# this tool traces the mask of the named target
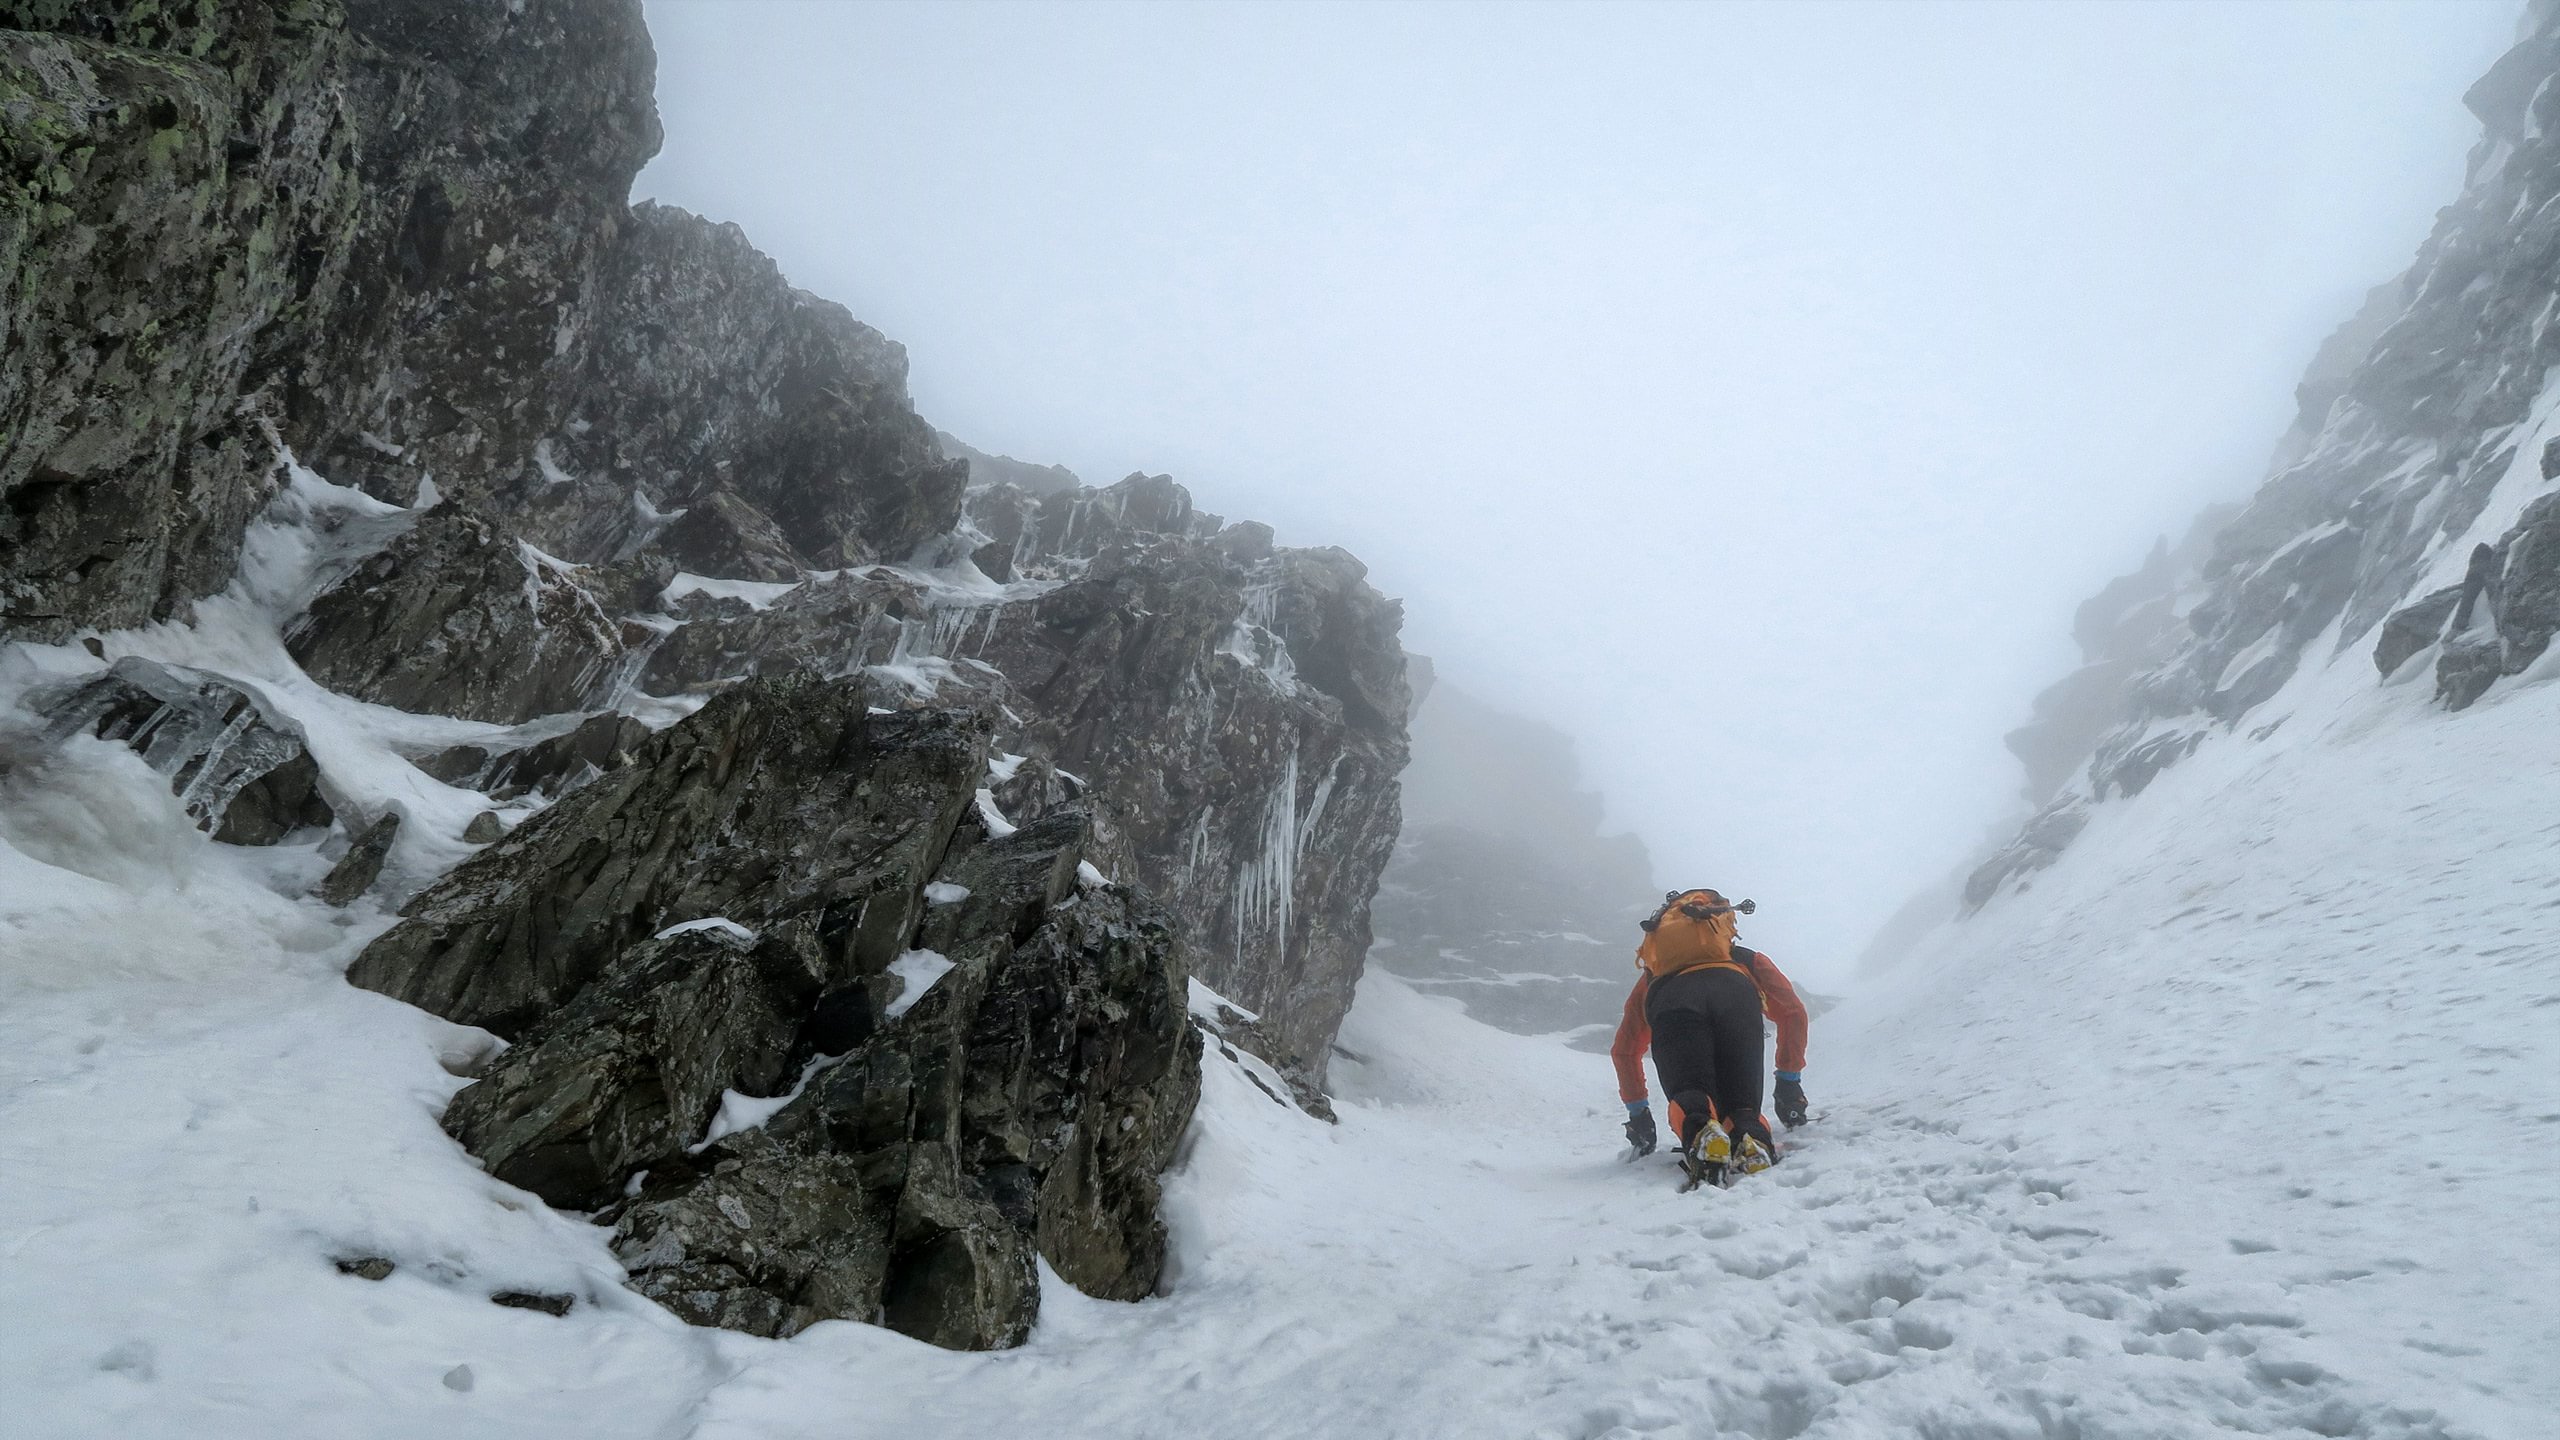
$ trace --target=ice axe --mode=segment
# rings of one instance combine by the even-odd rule
[[[1745,899],[1737,903],[1717,906],[1697,901],[1677,906],[1682,913],[1696,919],[1704,920],[1718,914],[1756,914],[1756,901]],[[1640,928],[1650,933],[1655,930],[1663,916],[1669,913],[1684,890],[1666,893],[1662,909],[1649,919],[1640,922]]]

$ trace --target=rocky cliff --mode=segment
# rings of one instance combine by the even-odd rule
[[[2235,514],[2208,517],[2186,543],[2102,595],[2082,615],[2102,633],[2081,635],[2092,665],[2039,701],[2039,720],[2014,740],[2044,805],[2015,841],[1973,873],[1966,900],[1977,907],[2049,864],[2084,828],[2093,805],[2139,792],[2202,745],[2262,739],[2285,719],[2277,697],[2345,650],[2369,650],[2381,683],[2426,683],[2439,704],[2457,711],[2544,661],[2560,615],[2560,394],[2547,382],[2560,353],[2560,99],[2560,6],[2536,0],[2515,44],[2464,97],[2484,126],[2462,189],[2401,279],[2377,290],[2317,355],[2298,392],[2300,415],[2262,486]]]
[[[1223,523],[1162,475],[1097,489],[939,437],[908,399],[904,350],[836,305],[796,289],[733,227],[627,197],[658,140],[651,46],[635,0],[312,0],[259,4],[0,3],[0,502],[0,639],[96,656],[91,678],[47,691],[45,734],[129,740],[222,840],[317,845],[339,861],[322,893],[408,903],[351,978],[519,1042],[446,1118],[493,1172],[566,1205],[603,1205],[637,1287],[690,1318],[780,1334],[827,1316],[873,1317],[947,1344],[1010,1344],[1029,1324],[1033,1254],[1096,1295],[1147,1294],[1162,1252],[1152,1186],[1188,1116],[1199,1064],[1183,989],[1192,974],[1260,1016],[1248,1029],[1302,1087],[1317,1084],[1369,942],[1368,901],[1396,838],[1408,703],[1397,608],[1342,551],[1278,547],[1266,526]],[[272,610],[297,675],[350,699],[480,727],[407,754],[436,804],[380,803],[249,679],[110,655],[101,633],[189,617],[216,592]],[[724,1129],[722,1095],[790,1099],[764,1123]],[[304,562],[242,550],[261,524]],[[467,829],[444,795],[489,797]]]

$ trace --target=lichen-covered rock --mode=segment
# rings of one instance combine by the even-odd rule
[[[131,745],[151,768],[167,778],[191,817],[221,842],[248,845],[273,844],[298,829],[330,825],[335,816],[319,785],[320,774],[299,726],[248,689],[211,673],[125,656],[104,673],[54,698],[45,708],[49,735],[56,740],[78,732]]]
[[[333,308],[346,263],[336,239],[362,203],[347,107],[328,82],[347,62],[336,6],[321,0],[267,4],[9,6],[1,23],[0,51],[0,288],[0,639],[56,640],[82,626],[114,628],[158,618],[229,579],[244,527],[273,491],[273,452],[261,420],[283,407],[279,372],[297,357],[313,318]]]
[[[814,916],[835,982],[876,973],[902,951],[922,909],[920,888],[971,797],[986,754],[988,727],[983,717],[943,711],[869,716],[860,683],[790,677],[738,686],[644,743],[629,765],[590,782],[465,862],[403,907],[404,922],[368,945],[348,971],[351,982],[512,1037],[598,977],[629,946],[671,924],[729,915],[744,923]]]
[[[317,599],[289,636],[289,650],[312,678],[341,692],[395,708],[508,724],[582,707],[611,689],[626,650],[620,619],[608,612],[580,570],[510,537],[491,521],[452,504],[428,511],[385,549],[362,562]]]

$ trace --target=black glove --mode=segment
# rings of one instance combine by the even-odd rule
[[[1638,1157],[1650,1154],[1657,1148],[1658,1134],[1652,1113],[1648,1106],[1631,1110],[1624,1128],[1626,1138]]]
[[[1800,1127],[1807,1123],[1809,1115],[1807,1098],[1799,1080],[1780,1077],[1774,1083],[1774,1107],[1779,1120],[1791,1129]]]

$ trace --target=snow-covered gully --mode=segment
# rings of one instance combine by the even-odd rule
[[[1829,1112],[1778,1169],[1729,1191],[1676,1195],[1667,1158],[1620,1163],[1609,1065],[1558,1040],[1500,1033],[1380,972],[1364,980],[1333,1067],[1340,1123],[1312,1120],[1212,1046],[1201,1106],[1165,1191],[1173,1248],[1162,1295],[1137,1305],[1092,1300],[1049,1277],[1038,1329],[1020,1350],[964,1355],[845,1321],[777,1342],[687,1325],[626,1289],[603,1230],[489,1177],[436,1123],[488,1038],[342,981],[350,957],[391,920],[371,898],[341,912],[302,896],[328,864],[315,841],[239,848],[205,838],[138,753],[77,736],[0,776],[0,1105],[0,1314],[46,1317],[0,1346],[0,1389],[26,1433],[50,1436],[639,1436],[722,1440],[1031,1433],[1099,1437],[2167,1437],[2244,1435],[2519,1440],[2550,1433],[2560,1237],[2548,1224],[2560,1079],[2531,1058],[2547,1046],[2560,780],[2544,756],[2560,693],[2538,669],[2453,718],[2429,706],[2415,662],[2379,687],[2355,655],[2297,678],[2249,732],[2218,735],[2134,802],[2104,808],[2060,862],[1970,920],[1946,927],[1815,1029],[1811,1088]],[[480,803],[398,761],[399,748],[489,731],[358,703],[313,686],[279,650],[274,622],[308,563],[288,525],[254,535],[249,577],[190,626],[115,633],[101,649],[234,673],[292,716],[359,801],[403,800],[435,865]],[[16,650],[0,698],[106,662],[69,645]]]
[[[2341,1346],[2293,1291],[2346,1282],[2199,1227],[2191,1254],[2145,1248],[2103,1176],[2017,1140],[1853,1088],[1780,1169],[1728,1192],[1676,1195],[1664,1157],[1624,1165],[1610,1152],[1605,1063],[1550,1042],[1495,1033],[1390,979],[1372,977],[1346,1033],[1339,1127],[1301,1117],[1213,1057],[1201,1119],[1169,1197],[1181,1253],[1169,1296],[1136,1307],[1089,1300],[1053,1280],[1031,1345],[991,1356],[951,1354],[865,1325],[828,1324],[784,1344],[683,1327],[622,1291],[593,1231],[483,1177],[432,1123],[451,1081],[434,1061],[466,1033],[334,982],[318,925],[274,914],[275,971],[207,980],[159,973],[93,975],[11,999],[0,1151],[12,1174],[46,1179],[6,1189],[0,1303],[60,1321],[6,1349],[0,1377],[47,1434],[832,1437],[1037,1433],[1082,1436],[2451,1436],[2532,1432],[2454,1424],[2437,1405],[2341,1374]],[[495,1291],[574,1294],[581,1303],[564,1319],[488,1304]],[[337,1272],[333,1258],[396,1255],[403,1267],[382,1284]],[[146,907],[180,952],[211,938]]]

